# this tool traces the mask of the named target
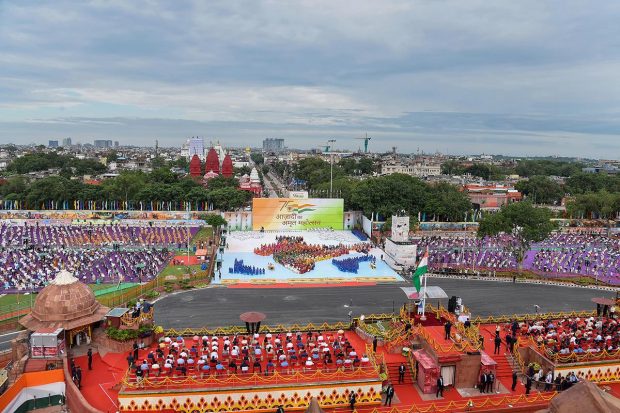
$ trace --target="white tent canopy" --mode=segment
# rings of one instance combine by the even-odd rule
[[[427,286],[426,288],[422,288],[421,292],[419,294],[414,287],[400,287],[403,292],[404,292],[408,299],[421,299],[424,292],[425,292],[425,299],[448,299],[449,297],[441,287],[435,286]]]

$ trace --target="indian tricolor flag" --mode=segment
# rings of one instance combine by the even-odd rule
[[[417,291],[419,294],[421,287],[421,279],[423,275],[427,273],[428,261],[428,248],[424,255],[418,264],[417,268],[413,275],[412,280]]]

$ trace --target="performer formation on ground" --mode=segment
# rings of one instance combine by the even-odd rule
[[[268,244],[264,244],[254,250],[254,253],[261,256],[267,256],[272,255],[275,261],[295,272],[302,274],[314,270],[316,262],[330,259],[348,254],[352,251],[360,253],[368,254],[372,245],[368,243],[359,243],[351,245],[311,245],[306,243],[302,237],[288,236],[280,236],[276,238],[276,243]]]

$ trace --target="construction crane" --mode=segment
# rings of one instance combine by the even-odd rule
[[[368,146],[369,142],[371,139],[372,138],[368,137],[367,132],[364,137],[354,138],[360,140],[364,140],[364,153],[368,154]]]
[[[336,141],[335,139],[331,139],[327,141],[325,148],[325,152],[330,152],[331,149],[333,145]]]

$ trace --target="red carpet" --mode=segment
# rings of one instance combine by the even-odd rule
[[[96,353],[93,358],[93,371],[88,371],[86,355],[74,359],[77,365],[81,367],[83,372],[82,393],[93,407],[103,412],[117,412],[116,407],[118,392],[111,389],[122,379],[127,367],[126,353],[108,353],[103,359]],[[428,410],[433,404],[438,411],[453,411],[454,407],[449,405],[453,401],[462,404],[468,399],[463,397],[453,388],[449,387],[444,390],[443,398],[437,399],[432,395],[430,400],[424,401],[415,387],[410,384],[400,384],[394,383],[397,402],[393,402],[392,407],[403,409],[409,409],[413,404],[421,411]],[[482,326],[481,331],[485,337],[485,351],[493,357],[498,359],[503,357],[504,345],[500,356],[493,356],[493,344],[494,326]],[[523,384],[519,383],[516,391],[508,394],[494,395],[477,395],[473,398],[476,403],[482,403],[489,397],[497,402],[507,396],[517,396],[525,393]],[[366,344],[359,336],[352,332],[346,330],[345,335],[359,353],[364,353]],[[395,364],[405,361],[409,370],[409,365],[401,354],[386,354],[383,347],[378,347],[377,352],[385,358],[386,363]],[[442,345],[448,345],[448,341],[443,341],[443,326],[426,327],[432,332],[432,336]],[[476,411],[496,411],[509,409],[504,405],[495,407],[487,401],[484,407],[477,406]],[[533,404],[521,401],[514,405],[516,412],[521,407],[541,406],[539,401]],[[611,392],[615,394],[620,393],[620,385],[610,385]],[[362,407],[358,410],[362,413],[369,413],[375,407]],[[509,388],[508,378],[499,377],[503,385]],[[344,412],[345,408],[328,409],[328,412]],[[390,408],[386,407],[379,407],[379,411],[388,413]],[[139,358],[145,357],[147,350],[142,350]],[[535,397],[538,392],[533,389],[531,398]],[[395,377],[390,373],[393,382]]]
[[[278,375],[271,379],[267,377],[263,380],[275,383],[302,383],[341,380],[349,380],[353,378],[377,378],[377,374],[371,366],[353,371],[349,369],[342,371],[336,372],[336,365],[328,366],[332,371],[315,372],[319,366],[323,370],[323,362],[315,361],[316,367],[306,373],[312,377],[301,375],[287,376],[282,382]],[[204,380],[195,383],[171,384],[159,383],[165,382],[168,375],[164,375],[149,377],[153,384],[150,388],[158,390],[164,387],[168,388],[183,386],[196,389],[208,386],[223,386],[222,378],[217,375],[212,375]],[[106,366],[111,372],[116,370],[110,366],[121,365],[124,373],[127,367],[127,352],[121,355],[115,354],[108,354],[105,358]],[[366,342],[354,333],[350,331],[344,331],[345,336],[360,356],[365,353]],[[231,387],[247,385],[253,383],[252,377],[244,373],[239,375],[235,378],[226,378],[226,385]],[[150,350],[155,348],[155,344],[149,348],[141,351],[138,360],[144,359]],[[188,349],[195,344],[193,338],[185,337],[185,345]],[[300,372],[303,364],[291,362],[291,369]],[[265,371],[268,357],[264,356],[261,362],[261,371]],[[193,368],[188,371],[188,377],[200,375]],[[323,332],[324,334],[337,336],[335,332]],[[135,377],[133,371],[128,377],[133,381]],[[276,367],[278,371],[288,370],[286,368]],[[263,340],[261,335],[259,341]]]
[[[296,283],[278,282],[280,283],[268,284],[238,283],[226,286],[229,288],[258,289],[266,289],[270,288],[274,289],[297,288],[305,288],[346,287],[371,286],[375,286],[376,282],[356,282],[334,283]]]
[[[102,358],[102,362],[108,366],[112,369],[124,372],[128,367],[128,363],[126,359],[129,353],[108,353]]]
[[[196,265],[201,263],[201,260],[200,262],[197,256],[191,255],[189,257],[189,262],[187,255],[179,255],[175,256],[172,262],[177,261],[177,263],[173,265]]]
[[[88,370],[87,356],[78,357],[74,359],[75,363],[81,367],[82,371],[82,386],[81,390],[82,394],[93,407],[103,412],[108,412],[112,413],[117,411],[117,404],[118,391],[111,390],[114,385],[118,383],[125,373],[112,368],[108,364],[104,363],[97,352],[93,356],[92,371]]]

